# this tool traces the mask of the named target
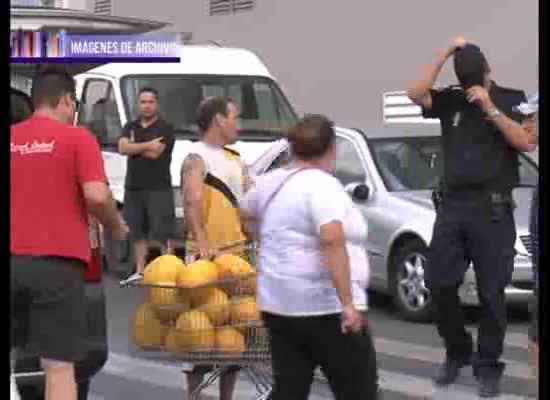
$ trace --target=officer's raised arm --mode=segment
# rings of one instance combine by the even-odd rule
[[[431,63],[423,66],[421,72],[419,79],[411,82],[408,88],[407,94],[412,101],[426,110],[432,110],[432,98],[430,90],[432,89],[437,78],[443,66],[450,56],[453,55],[456,49],[463,48],[467,42],[463,37],[459,36],[453,40],[453,42],[447,49],[439,50]]]
[[[521,152],[529,152],[535,150],[537,146],[537,138],[533,135],[523,126],[511,119],[497,108],[491,99],[488,92],[485,88],[478,86],[474,86],[467,91],[467,98],[469,102],[478,104],[482,110],[495,125],[503,135],[510,146]]]

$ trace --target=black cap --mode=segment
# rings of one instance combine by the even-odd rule
[[[485,57],[480,48],[474,44],[469,43],[463,48],[455,50],[454,61],[454,66],[456,75],[459,82],[463,88],[467,89],[472,86],[478,85],[483,87],[484,78],[487,62]]]

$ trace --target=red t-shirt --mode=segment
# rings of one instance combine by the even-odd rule
[[[95,181],[107,182],[100,149],[96,139],[85,129],[68,125],[43,116],[33,115],[30,119],[12,126],[10,131],[11,145],[10,171],[11,175],[10,188],[10,242],[11,254],[18,255],[47,256],[56,256],[79,259],[88,262],[90,258],[89,221],[82,189],[84,183]]]

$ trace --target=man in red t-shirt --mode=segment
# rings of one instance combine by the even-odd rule
[[[11,126],[10,195],[10,250],[11,254],[10,267],[12,279],[11,290],[14,322],[23,325],[28,333],[27,346],[39,355],[46,375],[45,400],[76,400],[77,392],[73,364],[84,356],[82,341],[85,332],[84,273],[90,259],[89,214],[97,218],[106,228],[111,230],[115,239],[124,240],[129,230],[117,212],[115,202],[108,187],[101,153],[94,137],[85,129],[72,126],[76,105],[74,79],[67,73],[57,69],[50,69],[38,74],[33,81],[31,93],[35,111],[30,119]]]

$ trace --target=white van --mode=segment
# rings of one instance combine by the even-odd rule
[[[198,139],[198,131],[194,117],[198,105],[203,98],[219,95],[229,96],[236,102],[241,114],[240,140],[233,147],[240,152],[246,162],[251,164],[282,132],[296,121],[297,115],[267,68],[255,54],[248,50],[210,45],[186,45],[180,48],[180,63],[126,63],[106,64],[76,76],[77,95],[81,103],[76,123],[86,127],[96,136],[101,144],[110,185],[120,206],[124,206],[124,182],[126,174],[126,157],[117,153],[117,143],[122,127],[127,122],[137,118],[137,96],[141,87],[154,87],[159,93],[161,115],[174,126],[176,131],[176,143],[173,150],[171,170],[176,206],[176,215],[181,222],[183,212],[179,198],[180,168],[190,142]],[[107,262],[113,266],[129,261],[129,247],[112,249],[112,243],[105,243]]]

